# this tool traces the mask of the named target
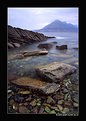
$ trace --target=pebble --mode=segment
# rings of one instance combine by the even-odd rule
[[[63,90],[63,93],[68,93],[68,91],[65,87]]]
[[[71,101],[65,101],[64,104],[64,106],[70,107],[71,105]]]
[[[36,107],[36,100],[35,99],[31,101],[30,104],[30,105],[34,107],[35,105]]]
[[[9,105],[11,105],[12,106],[15,101],[12,99],[9,101]]]
[[[73,105],[74,107],[78,108],[79,106],[79,104],[74,102]]]
[[[55,102],[52,97],[48,96],[47,101],[47,103],[51,104],[49,103],[54,103]]]
[[[38,112],[38,107],[34,107],[36,108],[33,108],[31,112],[35,114],[39,113]]]
[[[39,110],[39,114],[42,114],[44,110],[44,108],[42,106]]]
[[[26,98],[26,100],[27,102],[32,100],[32,95],[28,95],[30,96]]]
[[[13,109],[17,111],[18,111],[19,106],[18,103],[14,102],[13,105]]]
[[[77,103],[79,103],[79,100],[77,98],[73,98],[73,101]]]
[[[28,113],[30,111],[24,106],[19,106],[19,113]]]
[[[59,105],[63,104],[64,100],[60,100],[59,99],[58,104],[61,104]]]
[[[57,99],[59,100],[64,98],[64,95],[60,94],[62,95],[57,95]]]
[[[57,107],[51,106],[51,109],[55,110]]]
[[[62,112],[62,113],[66,113],[69,112],[69,109],[65,107]]]
[[[55,110],[53,110],[48,114],[56,114]]]
[[[60,105],[57,105],[58,108],[61,112],[63,109],[64,108]]]
[[[8,90],[8,93],[12,93],[12,90]]]
[[[19,94],[25,95],[30,94],[30,91],[26,90],[27,91],[18,91],[18,95]]]
[[[49,107],[46,106],[45,109],[46,112],[49,113],[51,111]]]

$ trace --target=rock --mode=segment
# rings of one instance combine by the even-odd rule
[[[62,113],[66,113],[70,111],[69,110],[68,108],[64,108],[62,112]]]
[[[32,96],[31,95],[27,98],[26,99],[27,102],[32,100]]]
[[[19,113],[28,113],[28,109],[24,106],[19,106]]]
[[[14,46],[10,43],[8,41],[8,49],[14,48]]]
[[[26,90],[27,91],[20,91],[22,90],[18,91],[18,94],[26,95],[30,94],[30,91]]]
[[[79,104],[74,102],[73,105],[76,109],[77,108],[79,107]]]
[[[44,50],[45,51],[34,51],[28,52],[24,54],[24,57],[32,56],[43,55],[48,54],[48,51]]]
[[[8,90],[8,93],[12,93],[12,90]]]
[[[59,100],[58,103],[59,105],[63,104],[64,100]]]
[[[14,110],[18,111],[19,107],[19,104],[15,102],[14,101],[13,105],[12,105]]]
[[[14,80],[18,78],[18,76],[14,74],[8,74],[8,81]]]
[[[42,107],[40,107],[39,112],[39,114],[42,114],[44,112],[44,108]]]
[[[28,44],[36,42],[43,41],[49,38],[49,37],[46,36],[40,33],[35,32],[27,30],[22,30],[24,29],[17,28],[10,26],[8,26],[8,48],[10,49],[16,47],[20,47],[20,45]]]
[[[68,93],[68,89],[64,88],[63,91],[63,93]]]
[[[60,105],[57,105],[58,108],[61,112],[63,109],[64,108]]]
[[[47,100],[47,104],[48,102],[49,104],[55,102],[52,97],[48,96]]]
[[[71,107],[72,103],[71,105],[71,101],[65,101],[64,103],[64,107]]]
[[[54,110],[58,108],[57,107],[51,106],[50,108]]]
[[[43,103],[43,106],[47,106],[47,107],[51,108],[51,105],[46,103]]]
[[[30,105],[34,107],[35,105],[36,107],[36,100],[35,99],[31,101],[30,104]]]
[[[57,99],[60,100],[64,98],[64,95],[60,94],[61,95],[57,95]]]
[[[34,107],[36,108],[33,108],[31,112],[35,114],[39,113],[38,112],[38,107]]]
[[[56,114],[55,110],[53,110],[48,114]]]
[[[24,55],[20,54],[18,54],[14,56],[13,59],[23,59],[24,57]]]
[[[51,43],[43,43],[45,44],[40,44],[39,43],[38,48],[42,49],[43,48],[47,49],[47,50],[52,48],[53,44]]]
[[[51,111],[49,107],[46,106],[45,109],[46,112],[49,113]]]
[[[9,106],[10,104],[12,106],[15,102],[12,98],[9,102]]]
[[[58,62],[54,62],[46,65],[36,67],[35,69],[38,75],[39,76],[45,80],[52,82],[58,82],[63,80],[66,76],[75,72],[76,71],[76,67],[72,66],[68,64]]]
[[[51,94],[59,90],[60,86],[59,84],[51,83],[44,82],[40,80],[33,79],[28,77],[23,77],[19,78],[16,80],[11,81],[11,83],[17,85],[21,87],[24,87],[25,89],[25,87],[33,90],[38,92],[39,90],[39,93],[47,94],[45,95]]]
[[[17,93],[14,97],[14,99],[16,102],[21,103],[25,101],[25,100],[23,96],[19,96]]]
[[[79,50],[79,49],[80,48],[76,47],[72,49]]]
[[[56,49],[62,50],[67,49],[67,45],[63,45],[59,46],[57,44]]]
[[[18,43],[13,43],[14,47],[20,47],[20,44]]]
[[[79,103],[79,100],[78,99],[74,97],[73,100],[74,102]]]

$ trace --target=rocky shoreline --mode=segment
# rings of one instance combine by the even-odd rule
[[[51,54],[49,55],[49,50],[54,46],[56,50],[63,50],[68,49],[67,45],[63,45],[59,46],[55,44],[57,44],[57,42],[51,42],[49,43],[44,43],[40,44],[36,47],[36,51],[35,49],[31,51],[26,50],[24,51],[18,51],[16,55],[12,53],[12,56],[9,56],[8,59],[9,66],[8,83],[7,92],[8,90],[8,113],[13,114],[13,113],[18,114],[54,114],[58,116],[67,116],[65,115],[74,116],[78,116],[79,114],[79,71],[78,67],[73,66],[65,63],[57,62],[57,59],[52,62],[50,62],[50,64],[48,59],[48,64],[43,63],[39,64],[40,60],[36,60],[38,61],[36,66],[35,59],[40,59],[41,54],[42,55],[42,59],[46,57],[46,55],[50,56],[51,56]],[[49,37],[44,35],[40,33],[34,32],[28,30],[24,30],[19,28],[8,26],[8,48],[9,50],[21,47],[22,45],[27,44],[29,45],[36,42],[40,42],[48,39],[49,38],[55,38],[53,37]],[[32,63],[33,65],[34,66],[30,67]],[[73,48],[77,50],[79,49],[77,48]],[[31,59],[33,59],[33,63],[32,61]],[[13,75],[10,74],[12,73]]]
[[[66,76],[66,78],[59,82],[59,87],[58,84],[49,83],[52,85],[47,85],[48,83],[47,81],[46,84],[45,84],[45,80],[43,84],[41,82],[39,83],[38,78],[36,81],[35,79],[22,77],[18,79],[14,79],[10,80],[9,84],[8,85],[8,113],[25,114],[55,114],[59,116],[60,115],[67,115],[78,116],[79,114],[79,76],[78,67],[75,72],[71,74]],[[27,86],[29,83],[36,86],[36,88],[38,88],[40,88],[40,89],[40,90],[37,90],[34,91],[34,88],[28,88]],[[54,89],[56,90],[58,87],[58,90],[52,93],[46,95],[45,90],[47,87],[47,89],[46,91],[51,92],[53,88]],[[39,87],[40,83],[41,85],[46,85],[42,88],[41,86],[41,89],[40,86]],[[39,91],[42,89],[44,90],[44,93],[43,93]],[[37,83],[38,85],[38,87],[37,87]],[[36,82],[37,80],[38,82]],[[24,86],[25,84],[26,86]],[[30,79],[30,82],[29,81]],[[45,87],[45,89],[44,88]]]
[[[17,48],[21,46],[21,45],[30,44],[36,42],[38,42],[46,40],[49,38],[56,38],[54,37],[50,37],[43,35],[45,34],[40,33],[27,30],[22,30],[24,29],[17,28],[10,26],[8,26],[8,49]]]

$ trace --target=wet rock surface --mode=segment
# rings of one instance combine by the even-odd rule
[[[70,115],[77,116],[79,113],[79,95],[77,90],[76,89],[79,85],[71,81],[73,79],[76,81],[74,82],[79,81],[76,76],[73,77],[74,74],[78,72],[78,69],[75,73],[70,75],[70,79],[68,75],[67,78],[61,82],[60,83],[60,89],[54,93],[49,95],[46,95],[42,93],[40,93],[30,89],[31,88],[23,88],[16,85],[14,87],[14,84],[10,83],[10,86],[8,92],[8,96],[10,95],[8,102],[8,113],[23,114],[49,114],[62,115],[67,114],[65,115]],[[63,88],[67,89],[66,93],[64,93]],[[75,89],[74,87],[75,85]],[[78,77],[78,74],[77,75]]]
[[[16,85],[21,86],[25,88],[29,88],[36,91],[37,90],[42,93],[47,94],[51,94],[59,90],[60,86],[60,85],[53,83],[47,83],[43,81],[30,78],[26,77],[22,77],[16,80],[11,81],[11,83]],[[22,92],[21,90],[20,92],[17,92],[23,94],[27,94],[30,92],[27,91],[23,92],[25,91]]]
[[[46,80],[49,80],[51,82],[58,82],[63,80],[66,76],[67,75],[72,74],[70,73],[74,73],[75,70],[76,72],[76,67],[72,66],[71,66],[68,64],[66,64],[58,62],[54,62],[49,64],[48,64],[44,66],[40,66],[36,68],[36,71],[38,75]]]

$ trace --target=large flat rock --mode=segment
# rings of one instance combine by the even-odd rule
[[[72,66],[68,64],[58,62],[54,62],[43,66],[36,67],[36,71],[39,76],[47,81],[54,82],[58,82],[63,80],[66,76],[75,72],[76,71],[76,67]]]
[[[12,83],[19,86],[26,88],[32,89],[33,90],[38,91],[42,93],[47,95],[50,94],[51,94],[59,90],[60,86],[59,84],[53,83],[49,83],[39,80],[34,79],[27,77],[22,77],[15,80],[12,80],[11,83]]]

